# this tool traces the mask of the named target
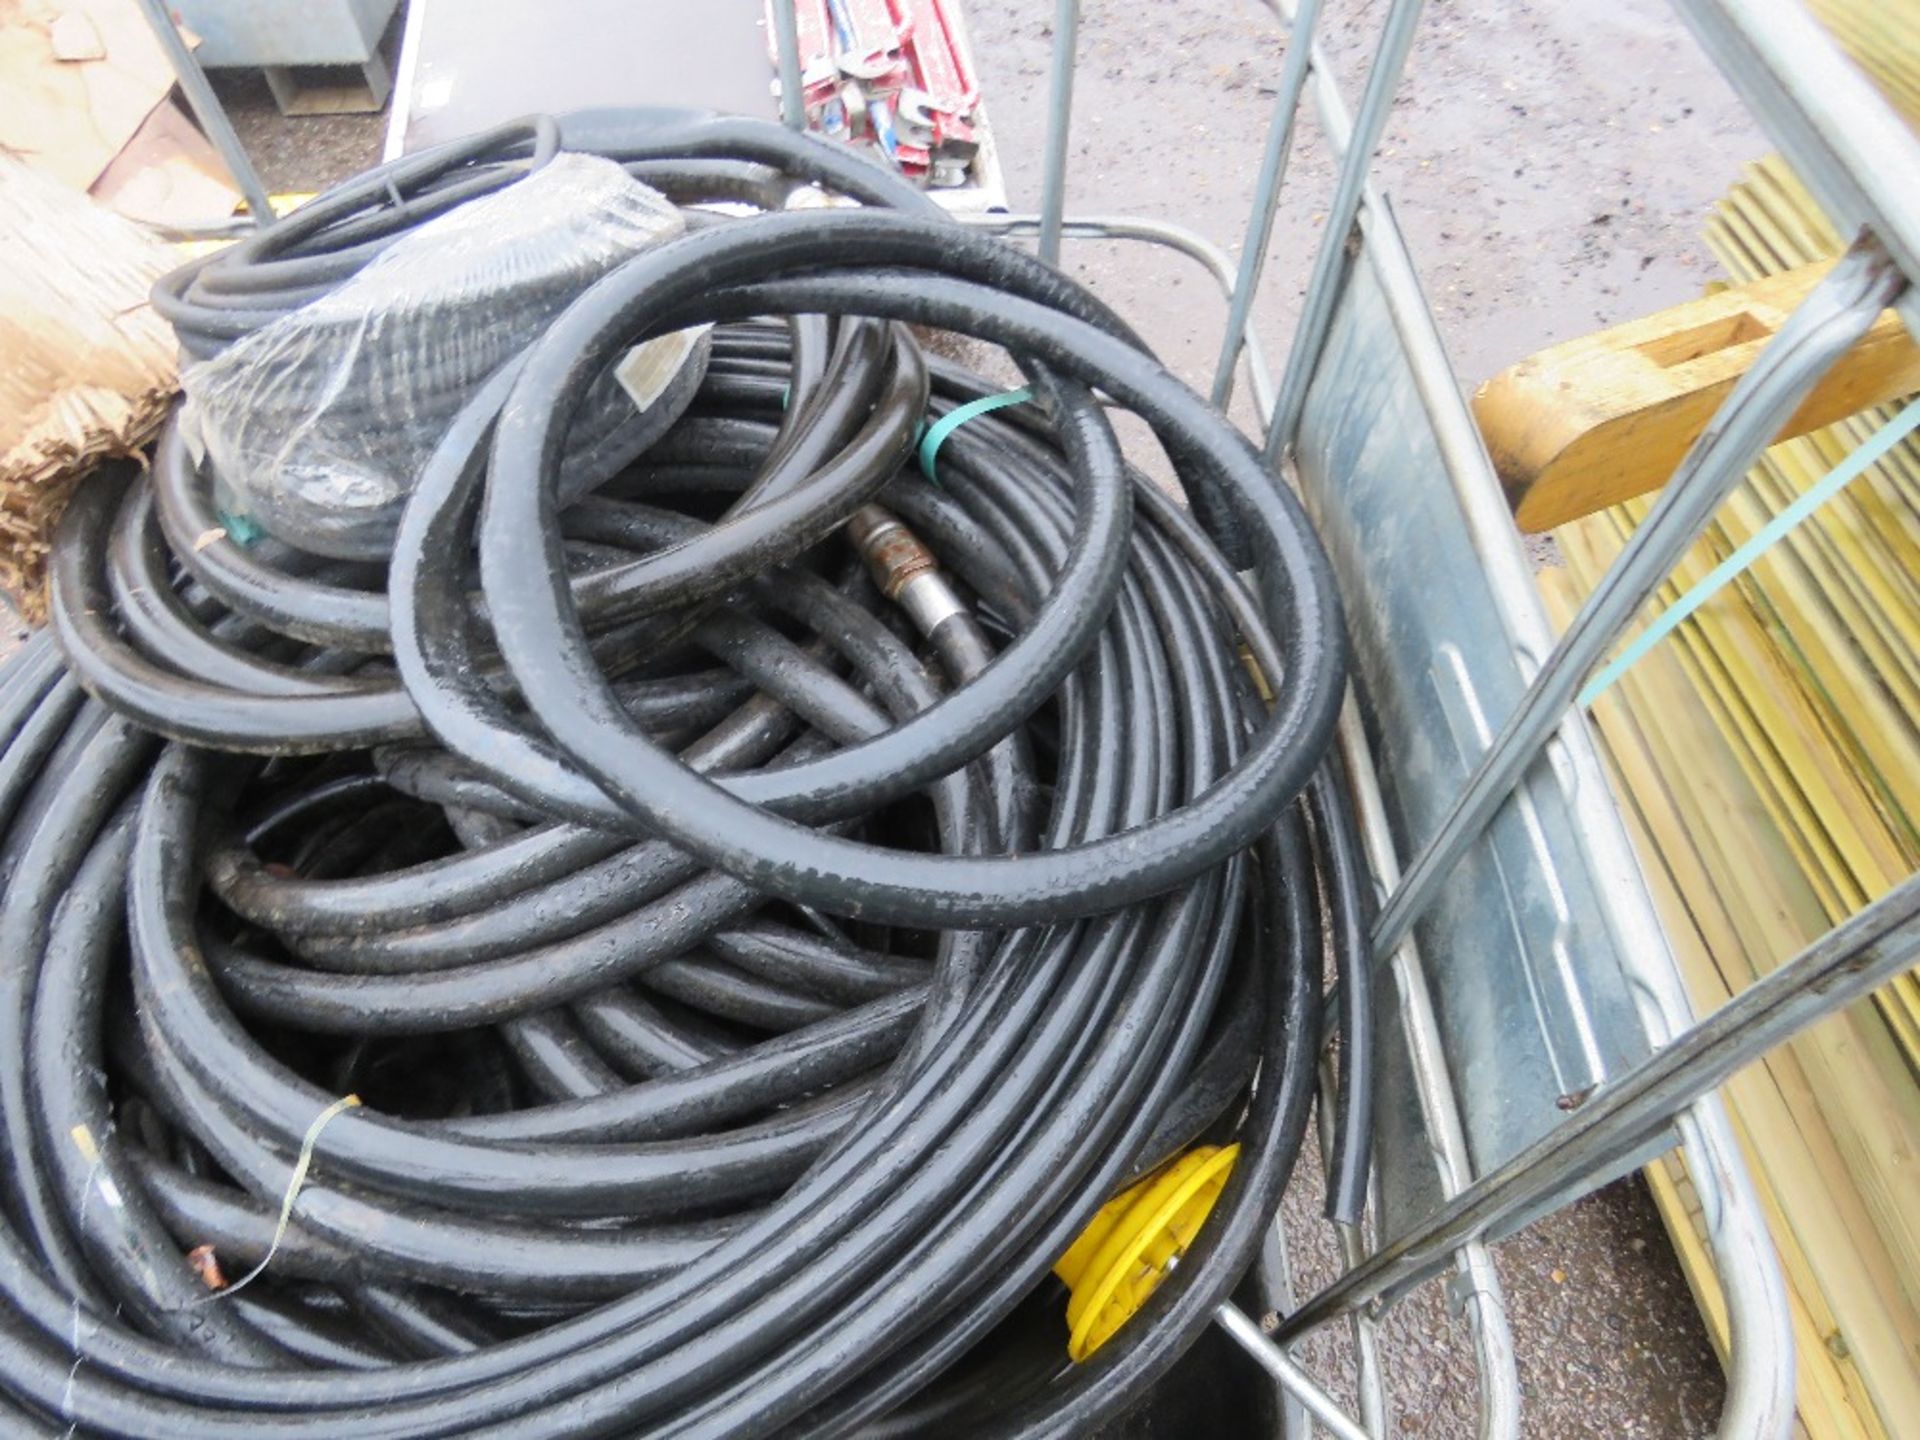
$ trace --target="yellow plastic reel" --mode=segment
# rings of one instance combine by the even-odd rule
[[[1223,1188],[1240,1149],[1237,1145],[1198,1147],[1109,1200],[1053,1268],[1071,1290],[1067,1312],[1070,1356],[1075,1362],[1086,1360],[1136,1313],[1164,1279],[1174,1260],[1192,1244]]]

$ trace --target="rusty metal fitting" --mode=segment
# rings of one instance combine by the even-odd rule
[[[888,598],[897,601],[908,583],[914,576],[939,570],[936,556],[896,517],[883,507],[869,504],[854,513],[847,526],[849,536],[865,558],[875,583]]]
[[[882,506],[868,504],[851,516],[847,527],[850,538],[866,559],[872,577],[883,594],[906,610],[921,633],[930,636],[938,626],[965,609],[941,573],[936,557],[907,526]]]

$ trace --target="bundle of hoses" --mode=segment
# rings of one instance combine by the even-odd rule
[[[1341,1030],[1328,1203],[1350,1216],[1366,1181],[1364,883],[1327,747],[1344,684],[1341,620],[1327,565],[1299,509],[1247,443],[1083,289],[1015,248],[943,219],[911,188],[844,151],[754,122],[655,116],[574,136],[688,207],[716,199],[778,211],[800,185],[863,202],[748,215],[690,208],[688,234],[625,261],[457,411],[413,491],[389,567],[234,541],[179,436],[162,441],[150,474],[82,488],[55,551],[52,636],[29,643],[1,685],[0,907],[0,1435],[223,1436],[1083,1434],[1130,1406],[1175,1362],[1250,1265],[1305,1136],[1330,1017]],[[1144,1306],[1083,1364],[1068,1360],[1055,1263],[1114,1192],[1201,1142],[1240,1146],[1229,1181],[1195,1240]],[[554,484],[580,400],[614,355],[651,335],[714,323],[709,374],[679,425],[598,491],[561,506]],[[409,166],[275,259],[324,283],[387,214],[522,174],[549,146],[544,121]],[[920,427],[999,387],[922,354],[907,325],[961,332],[1005,350],[1035,398],[967,420],[918,469]],[[1127,464],[1106,406],[1144,418],[1195,505],[1192,516]]]

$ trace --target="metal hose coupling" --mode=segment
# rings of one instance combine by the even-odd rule
[[[911,530],[886,508],[870,503],[854,513],[847,526],[849,536],[866,560],[874,582],[886,597],[902,607],[923,635],[930,638],[944,622],[965,612],[963,604],[942,573],[937,558]]]

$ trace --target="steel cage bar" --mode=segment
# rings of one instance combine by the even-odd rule
[[[1920,280],[1920,192],[1912,181],[1920,172],[1920,139],[1799,0],[1672,0],[1673,7],[1843,234],[1866,230],[1881,242],[1910,280]],[[1920,290],[1910,289],[1895,305],[1910,333],[1920,339]]]
[[[1349,239],[1375,155],[1422,13],[1422,0],[1392,0],[1368,73],[1339,172],[1301,314],[1281,380],[1279,398],[1267,428],[1264,453],[1270,464],[1292,447],[1317,361],[1331,325]],[[1310,49],[1314,34],[1309,24],[1300,38]]]
[[[1044,147],[1044,168],[1038,246],[1040,257],[1050,263],[1058,263],[1065,188],[1079,15],[1079,0],[1056,0],[1048,97],[1048,116]]]
[[[1301,99],[1308,77],[1321,0],[1302,0],[1288,25],[1289,39],[1244,238],[1239,269],[1230,289],[1231,304],[1210,394],[1213,405],[1224,410],[1229,402],[1238,357],[1250,339],[1249,324],[1291,151]],[[1270,411],[1271,403],[1260,408]]]
[[[174,23],[163,0],[140,0],[140,5],[155,36],[165,52],[194,114],[242,192],[254,227],[272,225],[275,215],[266,189],[230,119],[200,65]]]
[[[1556,1133],[1455,1197],[1428,1238],[1411,1237],[1379,1251],[1284,1320],[1283,1335],[1310,1327],[1380,1295],[1396,1259],[1423,1244],[1451,1247],[1478,1233],[1518,1194],[1548,1195],[1574,1179],[1613,1135],[1644,1133],[1663,1124],[1759,1056],[1820,1019],[1861,998],[1920,960],[1920,876],[1913,876],[1740,993],[1672,1043],[1587,1102]]]
[[[770,5],[773,16],[782,124],[796,131],[804,131],[806,127],[803,68],[799,48],[797,11],[794,3]]]
[[[1470,1239],[1457,1252],[1470,1329],[1481,1359],[1482,1401],[1482,1434],[1492,1438],[1518,1434],[1517,1377],[1498,1284],[1485,1250],[1477,1239]],[[1759,1422],[1748,1427],[1750,1433],[1771,1433],[1786,1413],[1778,1378],[1783,1368],[1779,1357],[1792,1355],[1789,1335],[1782,1344],[1754,1347],[1762,1352],[1756,1362],[1737,1367],[1730,1378],[1729,1401],[1724,1420],[1739,1426],[1751,1413]],[[1776,1267],[1763,1263],[1754,1266],[1750,1295],[1769,1323],[1756,1328],[1780,1331],[1784,1303]],[[1336,87],[1322,70],[1317,96],[1324,126],[1338,143],[1346,140],[1348,130]],[[1709,1159],[1709,1171],[1727,1175],[1730,1192],[1741,1191],[1743,1179],[1722,1122],[1717,1137],[1710,1130],[1707,1138],[1721,1141]],[[1281,1384],[1282,1391],[1313,1408],[1315,1397],[1293,1384],[1283,1351],[1276,1350],[1257,1356]],[[1429,1074],[1422,1106],[1451,1115],[1452,1106],[1443,1066],[1435,1064]],[[1361,763],[1353,766],[1353,774],[1371,779],[1372,767],[1356,722],[1347,743],[1351,754],[1356,746]],[[1410,945],[1402,949],[1411,963],[1401,972],[1410,991],[1424,997],[1424,981],[1419,972],[1417,956]],[[1343,165],[1343,175],[1355,177],[1356,196],[1367,189],[1364,158],[1360,165]],[[1258,1330],[1222,1317],[1222,1321],[1244,1345],[1259,1334]],[[1737,1239],[1754,1240],[1754,1224],[1731,1226]],[[1296,33],[1292,43],[1311,52],[1313,35]],[[1251,293],[1237,286],[1232,299],[1250,303]],[[1336,283],[1343,267],[1335,264],[1327,284]],[[1455,1181],[1467,1173],[1462,1151]],[[1256,221],[1271,214],[1263,208],[1255,208]],[[1425,1054],[1432,1055],[1434,1037],[1429,1034]],[[1108,222],[1087,232],[1096,233],[1112,224]],[[1758,1403],[1744,1403],[1758,1392]],[[1769,1374],[1775,1379],[1770,1387],[1766,1382]],[[1275,412],[1263,407],[1269,419]],[[1330,317],[1331,300],[1325,302]],[[1192,254],[1198,247],[1185,246]],[[1390,858],[1391,839],[1386,840]],[[1262,1336],[1255,1343],[1267,1343]]]
[[[1719,1232],[1728,1227],[1716,1227],[1715,1242],[1735,1241],[1733,1247],[1717,1242],[1716,1251],[1723,1258],[1742,1241],[1750,1245],[1759,1242],[1752,1269],[1735,1272],[1728,1285],[1730,1303],[1744,1294],[1764,1320],[1758,1327],[1742,1322],[1736,1328],[1771,1331],[1767,1342],[1756,1347],[1775,1360],[1774,1365],[1732,1364],[1727,1406],[1723,1416],[1723,1433],[1766,1434],[1783,1429],[1791,1418],[1790,1336],[1784,1324],[1784,1302],[1777,1267],[1765,1245],[1765,1236],[1750,1224],[1730,1227],[1737,1233],[1730,1237]],[[1729,1197],[1745,1201],[1749,1212],[1754,1200],[1731,1143],[1731,1138],[1716,1103],[1706,1098],[1688,1112],[1674,1111],[1670,1117],[1678,1120],[1692,1145],[1706,1149],[1710,1177],[1717,1172]],[[1357,171],[1356,192],[1364,188],[1370,155],[1362,152],[1356,161],[1351,154],[1342,171],[1343,180]],[[1235,285],[1229,314],[1250,308],[1252,297],[1251,285]],[[1257,276],[1261,256],[1252,240],[1252,228],[1242,271]],[[1268,441],[1274,442],[1283,434],[1289,442],[1292,433],[1276,406]],[[1271,219],[1271,210],[1264,204],[1256,204],[1252,224],[1264,232]],[[1321,266],[1329,272],[1324,282],[1330,287],[1337,283],[1340,264],[1324,260],[1327,247],[1323,247]],[[1289,1383],[1280,1366],[1269,1365],[1289,1392],[1311,1403],[1311,1398]],[[1230,357],[1236,337],[1231,329],[1223,342],[1223,369],[1231,365]],[[1284,1353],[1260,1335],[1258,1343],[1268,1346],[1272,1354],[1261,1359],[1285,1361]],[[1273,150],[1283,122],[1278,114],[1269,133],[1269,152]],[[1484,1434],[1500,1430],[1500,1421],[1483,1415]],[[1238,1333],[1244,1324],[1223,1317],[1223,1322]],[[1311,32],[1303,37],[1296,32],[1293,43],[1312,42]],[[1311,337],[1305,342],[1316,355],[1319,339]],[[1666,997],[1669,1019],[1673,1011],[1671,994]],[[1216,371],[1216,389],[1223,388],[1221,375]],[[1288,376],[1301,373],[1290,362]],[[1302,398],[1308,379],[1299,379]],[[1354,219],[1359,215],[1359,200],[1356,193]],[[1236,1337],[1249,1344],[1247,1336],[1236,1333]],[[1317,294],[1310,292],[1309,305],[1313,304]],[[1378,77],[1379,56],[1372,79]],[[1339,116],[1325,117],[1337,124]],[[1348,1306],[1349,1313],[1357,1313],[1357,1307]],[[1331,310],[1331,299],[1322,302]],[[1303,342],[1296,336],[1296,350]],[[1471,1237],[1464,1244],[1473,1246]],[[1364,737],[1359,742],[1364,751]]]
[[[1905,280],[1878,243],[1864,237],[1794,313],[1741,379],[1661,492],[1652,509],[1548,657],[1433,836],[1427,841],[1374,925],[1375,951],[1389,950],[1406,932],[1567,714],[1578,692],[1620,633],[1657,589],[1778,431],[1781,417],[1792,413],[1830,367],[1857,341],[1904,288]]]

